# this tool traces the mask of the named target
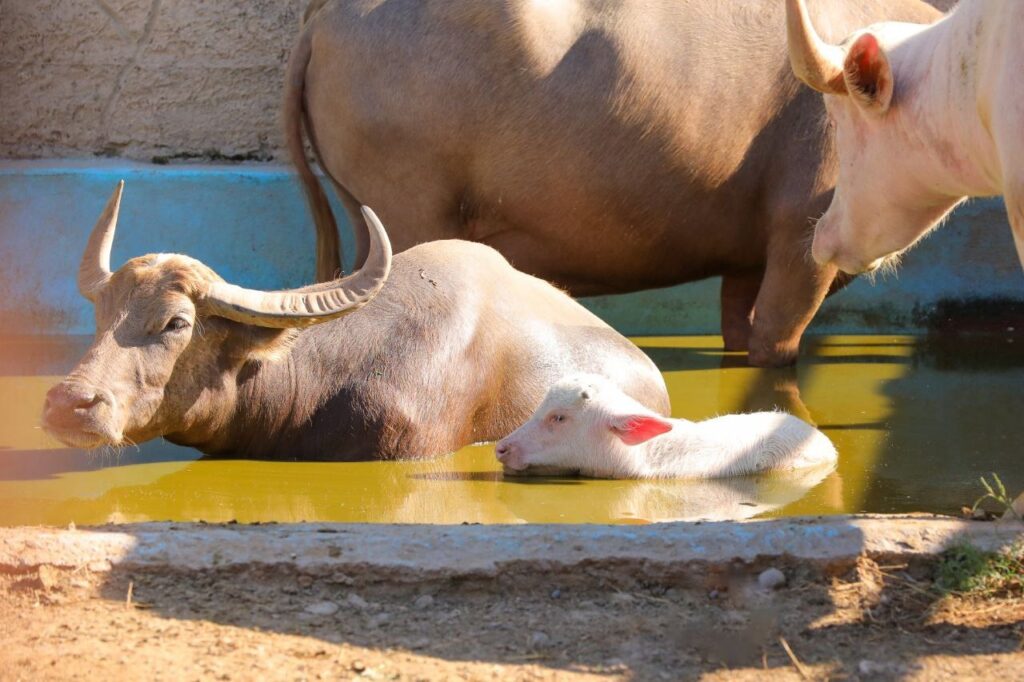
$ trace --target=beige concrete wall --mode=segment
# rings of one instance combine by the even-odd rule
[[[100,154],[142,159],[165,156],[202,157],[281,158],[278,113],[284,65],[298,31],[304,0],[0,0],[0,156],[17,158],[86,156]]]
[[[284,159],[277,117],[284,69],[307,0],[0,0],[0,157],[21,158],[105,155],[141,159]],[[933,0],[933,4],[948,8],[955,0]]]

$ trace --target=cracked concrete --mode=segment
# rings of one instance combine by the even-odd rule
[[[235,160],[285,160],[277,117],[286,60],[295,39],[307,0],[177,0],[169,3],[158,0],[0,0],[0,158],[63,158],[101,155],[143,160],[194,159]],[[932,0],[936,6],[947,8],[953,0]]]
[[[155,23],[159,14],[160,0],[152,0],[141,35],[134,42],[134,50],[129,61],[123,65],[117,73],[109,96],[101,114],[101,124],[105,133],[105,138],[109,141],[111,124],[111,113],[123,87],[124,78],[130,69],[138,64],[140,56],[151,40]],[[119,15],[103,0],[95,0],[121,32],[124,27]]]

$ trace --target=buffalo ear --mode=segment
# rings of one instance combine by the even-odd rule
[[[223,329],[224,347],[227,356],[239,361],[272,362],[282,359],[290,353],[292,345],[298,336],[298,330],[270,328],[246,324],[222,318],[213,317],[208,319],[204,326],[196,325],[200,334],[211,332],[214,325]],[[204,327],[211,328],[204,331]]]
[[[611,430],[627,445],[637,445],[645,442],[672,429],[672,423],[668,420],[655,415],[639,414],[630,414],[626,415],[618,415],[611,417]]]
[[[860,35],[848,49],[844,64],[844,77],[849,95],[864,109],[873,113],[881,114],[888,110],[892,99],[894,88],[893,74],[889,60],[875,35],[868,32]]]

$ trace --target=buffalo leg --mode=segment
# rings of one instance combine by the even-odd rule
[[[1008,213],[1008,218],[1010,223],[1017,252],[1022,267],[1024,267],[1024,183],[1021,183],[1021,187],[1016,190],[1008,190],[1005,195],[1005,203]]]
[[[783,366],[795,363],[801,337],[828,292],[835,278],[836,270],[833,266],[818,267],[804,249],[795,248],[792,244],[776,244],[769,249],[765,276],[755,303],[755,310],[748,355],[750,365],[765,367]]]
[[[763,272],[757,271],[723,275],[720,293],[721,319],[721,329],[725,351],[747,351],[749,343],[754,315],[754,306],[761,284]]]

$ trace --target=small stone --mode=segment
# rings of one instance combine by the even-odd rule
[[[322,601],[311,604],[304,609],[306,613],[322,616],[329,616],[333,615],[339,611],[339,605],[330,601]]]
[[[382,612],[372,617],[368,623],[369,627],[375,629],[387,624],[391,619],[390,613]]]
[[[560,599],[561,595],[562,595],[561,590],[556,588],[550,593],[550,598],[553,599]]]
[[[350,666],[350,669],[358,673],[363,673],[366,669],[366,665],[362,661],[357,659],[352,662]]]
[[[434,599],[430,594],[425,594],[418,597],[414,602],[414,606],[418,609],[426,609],[434,605]]]
[[[724,624],[735,626],[744,624],[748,622],[748,617],[741,612],[736,610],[728,610],[722,612],[721,619]]]
[[[311,587],[314,581],[312,577],[308,575],[301,575],[297,578],[297,582],[300,587],[305,588]]]
[[[858,664],[858,671],[861,676],[870,678],[883,677],[900,677],[921,667],[916,664],[905,665],[899,662],[886,662],[874,661],[867,659],[862,659]]]
[[[786,584],[787,580],[785,574],[777,568],[769,568],[762,572],[758,577],[758,584],[762,589],[771,590],[780,588]]]
[[[630,604],[634,602],[634,597],[630,594],[623,592],[615,592],[610,598],[613,603],[622,604]]]
[[[88,564],[88,570],[99,573],[108,572],[112,570],[111,562],[104,560],[97,560],[99,561],[94,561]]]
[[[49,565],[39,565],[38,574],[39,582],[45,590],[50,590],[58,584],[60,575],[59,570]]]
[[[1008,520],[1015,517],[1018,518],[1024,518],[1024,493],[1021,493],[1014,501],[1011,506],[1011,508],[1006,511],[1003,518]]]
[[[366,609],[370,604],[356,593],[350,593],[346,599],[347,604],[356,609],[362,610]]]
[[[534,631],[530,637],[530,647],[536,649],[546,647],[550,642],[550,637],[545,632],[539,631]]]
[[[711,599],[717,599],[720,595],[720,593],[718,589],[713,589],[708,593],[708,597]]]

